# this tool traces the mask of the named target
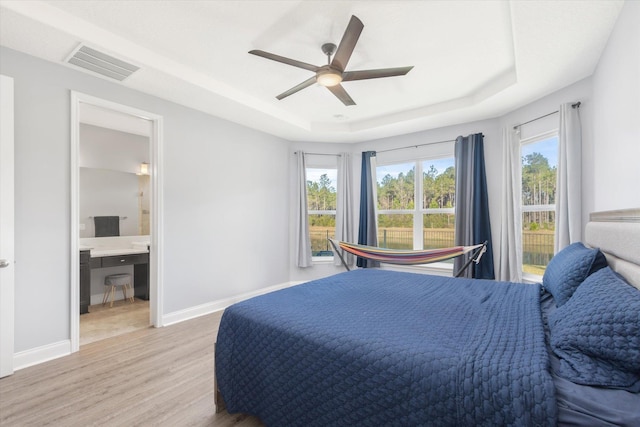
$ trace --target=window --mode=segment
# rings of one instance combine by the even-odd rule
[[[415,206],[415,179],[416,163],[404,163],[386,166],[377,167],[376,171],[377,183],[378,213],[378,246],[396,249],[413,249],[413,237]]]
[[[558,140],[557,131],[539,136],[526,139],[521,141],[522,169],[522,218],[523,272],[540,276],[544,274],[547,265],[554,253],[555,213],[555,205],[557,174]]]
[[[454,246],[454,230],[455,170],[453,157],[442,158],[378,166],[376,170],[377,178],[378,214],[378,244],[382,247],[397,249],[428,249]],[[423,179],[416,179],[417,175]]]
[[[307,200],[312,257],[333,257],[332,247],[328,239],[335,237],[336,214],[336,207],[337,169],[325,168],[306,168],[307,184]]]

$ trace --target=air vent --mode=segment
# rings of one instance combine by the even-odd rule
[[[67,62],[77,66],[119,81],[124,80],[140,68],[138,67],[86,46],[82,46],[69,57]]]

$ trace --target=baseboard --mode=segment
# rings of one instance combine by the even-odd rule
[[[69,339],[62,341],[31,349],[15,353],[14,356],[14,370],[18,370],[42,363],[71,354],[71,343]]]
[[[166,326],[216,312],[224,309],[233,304],[256,296],[304,283],[304,281],[291,281],[254,291],[242,294],[232,297],[192,307],[163,315],[162,319],[163,321],[162,325]]]

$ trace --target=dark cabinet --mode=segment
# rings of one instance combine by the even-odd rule
[[[79,274],[80,296],[80,314],[88,313],[88,308],[90,304],[90,287],[91,283],[90,262],[90,251],[86,250],[80,252],[80,268]]]
[[[134,271],[133,278],[134,294],[137,299],[149,300],[149,253],[129,254],[116,256],[94,257],[92,258],[89,250],[82,250],[80,253],[80,270],[79,274],[80,296],[80,314],[88,313],[91,296],[90,292],[91,284],[91,269],[102,268],[126,265],[133,265]]]
[[[134,267],[133,281],[135,297],[140,299],[147,300],[149,299],[149,253],[143,253],[139,254],[133,254],[117,256],[101,257],[101,268],[126,265],[133,265]]]
[[[134,293],[135,297],[144,300],[149,300],[149,265],[148,261],[146,263],[136,264],[134,266]],[[148,260],[148,254],[144,254],[146,255]]]
[[[148,264],[149,257],[149,253],[142,253],[140,254],[133,254],[113,256],[109,256],[101,257],[101,268],[127,265]]]

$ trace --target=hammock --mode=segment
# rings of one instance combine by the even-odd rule
[[[465,254],[477,250],[464,266],[456,275],[457,276],[461,274],[471,262],[479,263],[481,256],[486,250],[487,242],[472,246],[457,246],[449,248],[418,250],[401,250],[382,248],[337,241],[329,239],[331,243],[346,269],[350,270],[337,247],[356,256],[385,263],[407,265],[426,264],[445,260]]]

